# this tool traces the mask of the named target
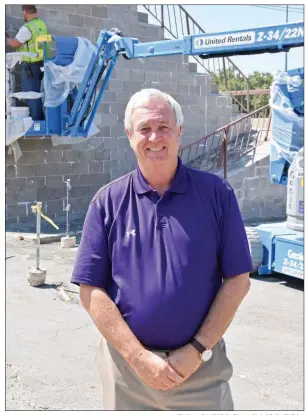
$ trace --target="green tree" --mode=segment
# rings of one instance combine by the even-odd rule
[[[219,85],[220,91],[234,91],[247,90],[248,86],[247,81],[239,72],[232,68],[230,68],[224,71],[222,70],[218,71],[213,77],[213,83]],[[256,71],[252,73],[248,79],[249,85],[249,90],[264,89],[269,89],[273,82],[273,75],[268,72],[260,72]],[[269,94],[262,94],[260,95],[250,95],[250,112],[263,106],[267,105],[269,101]],[[247,108],[247,96],[237,96],[236,99],[241,102],[244,107]],[[225,73],[226,75],[226,82],[225,79]]]

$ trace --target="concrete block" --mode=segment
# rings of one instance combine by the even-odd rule
[[[78,4],[75,6],[76,12],[79,15],[91,16],[92,14],[92,5],[90,4]]]
[[[208,77],[207,75],[197,74],[195,76],[194,74],[193,80],[194,82],[192,83],[196,86],[207,86],[208,84]]]
[[[118,148],[118,142],[116,137],[112,137],[110,138],[105,138],[104,143],[104,148],[107,149],[111,149]]]
[[[50,217],[54,216],[56,214],[63,214],[64,208],[64,200],[48,200],[50,201],[45,201],[43,208],[43,212],[48,216]]]
[[[11,16],[20,18],[22,15],[22,13],[21,6],[19,5],[12,4],[8,7],[10,7],[9,11]]]
[[[81,198],[71,199],[71,209],[72,213],[77,212],[87,211],[92,198],[91,197],[87,197],[85,198]]]
[[[112,137],[118,138],[121,137],[125,137],[126,139],[126,134],[124,124],[123,122],[119,122],[117,125],[113,126],[111,126],[111,133]],[[125,117],[122,115],[119,117],[123,119]]]
[[[81,27],[79,28],[84,28],[85,26],[85,17],[81,15],[75,14],[68,14],[69,25],[74,26]]]
[[[96,150],[95,153],[95,159],[93,160],[97,161],[110,160],[110,151],[109,149],[107,150]]]
[[[37,200],[46,201],[60,199],[66,197],[66,185],[64,189],[64,182],[62,188],[42,188],[37,189]]]
[[[18,158],[17,164],[20,165],[30,165],[42,163],[44,162],[44,151],[24,151],[19,159]]]
[[[112,79],[109,83],[109,87],[111,91],[125,91],[125,82],[121,80]]]
[[[255,165],[256,167],[260,167],[269,166],[269,156],[268,156],[266,157],[265,157],[262,159],[256,162]]]
[[[142,88],[143,84],[142,82],[130,81],[126,81],[124,82],[125,86],[125,92],[128,93],[134,94],[136,92],[140,91]]]
[[[158,77],[159,75],[159,82],[169,84],[173,83],[172,82],[172,73],[168,72],[159,72]]]
[[[18,192],[26,189],[27,188],[26,183],[26,178],[17,178],[13,179],[6,179],[5,183],[5,187],[7,189],[5,190]]]
[[[19,216],[28,216],[31,211],[30,207],[26,204],[20,205],[14,204],[12,205],[6,204],[6,218],[13,218]]]
[[[103,117],[103,124],[109,126],[115,126],[118,122],[118,115],[116,114],[104,114]]]
[[[104,161],[103,164],[103,169],[104,173],[108,174],[109,173],[113,170],[111,169],[117,168],[119,164],[118,160],[112,160],[108,161]]]
[[[28,274],[27,272],[28,280],[29,284],[34,287],[40,286],[44,284],[45,284],[46,279],[46,275],[47,271],[46,268],[42,268],[38,269],[34,266],[28,268]]]
[[[71,248],[75,246],[76,244],[76,237],[74,236],[66,236],[61,238],[61,248]]]
[[[77,182],[80,186],[84,186],[93,185],[97,184],[101,186],[108,183],[109,181],[109,175],[105,173],[90,173],[92,174],[88,174],[72,176],[72,181]]]
[[[263,176],[263,177],[268,178],[269,176],[269,166],[265,166],[261,167],[256,166],[256,174],[259,178]]]
[[[100,104],[99,108],[99,112],[101,112],[103,114],[109,114],[110,112],[110,104],[108,103],[104,103]]]
[[[74,27],[69,25],[68,22],[62,22],[52,21],[48,21],[48,32],[51,33],[53,34],[51,35],[66,36],[70,36],[70,37],[74,36],[75,30],[75,28]]]
[[[65,24],[69,25],[69,21],[68,14],[65,12],[58,11],[54,10],[49,10],[48,13],[48,25],[49,27],[49,22],[56,22],[56,24]]]
[[[75,163],[71,163],[71,171],[69,171],[73,174],[84,174],[89,173],[89,163],[87,162],[77,162]],[[65,174],[67,173],[62,173]]]
[[[92,29],[102,30],[103,26],[103,23],[101,19],[100,18],[92,17],[85,16],[85,27]],[[97,34],[94,34],[94,38],[96,35]]]
[[[201,85],[201,93],[199,93],[203,96],[205,96],[211,93],[211,85]]]
[[[62,12],[72,13],[76,13],[77,12],[76,7],[76,5],[72,4],[59,4],[58,6],[57,4],[57,9]],[[50,8],[46,6],[44,6],[47,8]],[[51,8],[52,10],[52,7]]]
[[[137,13],[138,17],[138,21],[144,23],[148,23],[148,14],[146,13],[139,12]]]
[[[133,81],[141,82],[145,82],[145,70],[143,69],[134,69],[130,70],[130,80]],[[128,79],[126,79],[124,80],[128,81]],[[127,76],[125,77],[127,78]]]
[[[247,188],[258,188],[259,180],[257,177],[251,177],[253,178],[246,177],[248,178],[244,178],[243,183],[244,183],[244,187]]]
[[[66,184],[64,182],[64,177],[62,176],[51,176],[45,178],[45,184],[46,188],[62,188],[66,187]],[[30,181],[34,181],[33,186],[35,185],[35,188],[43,187],[40,181],[35,182],[36,178],[31,179],[27,178],[27,183]],[[66,181],[66,176],[65,179]]]
[[[150,71],[146,70],[145,73],[145,81],[150,81],[159,82],[159,76],[158,72],[152,71]]]
[[[40,164],[44,161],[46,162],[44,163],[57,162],[62,162],[63,160],[63,150],[45,150],[42,156],[38,157],[38,160],[33,160],[33,164]]]
[[[93,161],[89,163],[89,173],[102,173],[104,172],[103,163],[105,162],[97,161]]]
[[[92,16],[98,17],[101,18],[108,18],[108,12],[107,7],[102,6],[98,5],[92,5]]]
[[[8,155],[7,153],[5,156],[5,165],[7,166],[16,164],[15,163],[14,155],[12,154]],[[6,148],[8,148],[7,146]]]
[[[17,174],[16,170],[17,170],[16,166],[14,165],[9,165],[11,166],[6,166],[5,171],[5,177],[8,178],[15,178]]]
[[[105,91],[103,95],[103,102],[106,103],[115,103],[116,101],[116,92],[114,91],[112,91],[108,90],[110,91]]]
[[[189,62],[188,66],[189,72],[197,72],[197,63],[193,62]]]
[[[192,96],[200,96],[201,92],[201,90],[200,86],[189,85],[189,94]]]

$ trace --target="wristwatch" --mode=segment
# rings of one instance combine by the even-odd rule
[[[213,354],[211,349],[207,348],[204,346],[194,338],[193,338],[190,343],[201,355],[201,359],[206,362],[210,360]]]

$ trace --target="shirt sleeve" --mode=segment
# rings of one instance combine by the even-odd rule
[[[30,30],[25,26],[22,26],[19,30],[16,36],[15,37],[19,42],[23,44],[24,43],[28,41],[32,38],[32,34]]]
[[[219,261],[221,273],[223,278],[231,277],[237,275],[253,271],[253,269],[249,246],[243,221],[237,201],[234,191],[228,183],[224,182],[226,190],[222,200],[222,216],[220,230],[220,250]]]
[[[80,243],[72,275],[71,282],[80,285],[80,283],[90,285],[104,289],[106,288],[111,277],[111,262],[109,257],[108,244],[108,239],[104,221],[105,217],[104,209],[97,200],[93,200],[90,204],[85,220]]]

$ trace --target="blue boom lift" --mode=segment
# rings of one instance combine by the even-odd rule
[[[26,136],[54,135],[71,137],[72,143],[75,137],[87,137],[116,61],[121,54],[126,59],[149,58],[159,56],[182,55],[197,55],[203,58],[269,53],[288,52],[290,48],[304,46],[304,22],[298,22],[259,28],[215,33],[206,33],[184,37],[180,39],[141,43],[135,38],[123,37],[119,30],[101,31],[92,56],[81,84],[73,89],[65,101],[59,107],[45,107],[45,121],[35,121]],[[303,279],[303,144],[292,161],[282,156],[271,153],[270,168],[271,182],[287,186],[287,221],[283,223],[259,226],[248,233],[252,256],[259,273],[263,275],[270,274],[275,271]],[[78,44],[78,38],[72,38],[47,35],[42,37],[38,37],[37,41],[43,44],[43,52],[44,64],[50,60],[55,64],[64,66],[72,63]],[[302,89],[298,88],[293,92],[281,88],[282,93],[292,95],[293,106],[303,117],[303,96]],[[46,42],[51,42],[52,38],[56,43],[56,56],[46,60]],[[274,126],[284,128],[287,123],[273,110],[272,131],[274,140]],[[292,138],[291,133],[283,144],[288,150],[292,149]],[[302,79],[303,69],[295,71]]]

